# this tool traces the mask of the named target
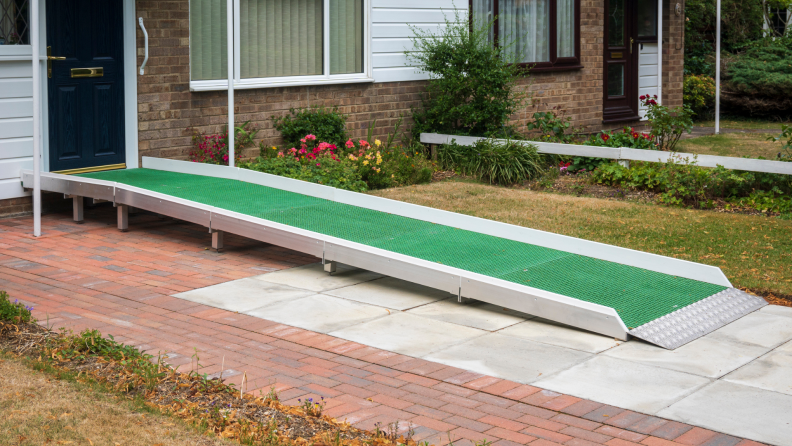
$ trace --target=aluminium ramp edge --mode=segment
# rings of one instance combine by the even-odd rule
[[[216,229],[230,232],[367,269],[471,298],[532,314],[559,322],[622,339],[627,337],[627,328],[613,308],[444,265],[434,263],[361,244],[226,210],[121,183],[45,173],[47,189],[65,193],[75,187],[71,184],[101,186],[114,190],[116,202],[169,215]],[[726,289],[731,293],[722,292],[636,328],[628,333],[667,348],[674,348],[709,332],[766,304],[763,300]],[[349,192],[240,169],[180,162],[175,162],[182,173],[191,173],[193,166],[199,167],[203,175],[231,179],[253,175],[257,181],[245,181],[255,183],[265,182],[267,186],[278,188],[277,183],[287,180],[285,189],[308,195],[316,195],[333,201],[334,193],[349,194]],[[90,196],[87,189],[73,195]],[[743,299],[740,305],[732,305],[737,298]],[[22,178],[30,182],[29,171]],[[356,194],[369,199],[378,197]],[[669,328],[673,329],[673,336],[668,336]],[[718,317],[712,318],[713,312],[719,313]],[[699,265],[691,262],[680,262],[684,264]],[[391,204],[392,200],[378,199]],[[731,311],[717,311],[728,307]],[[689,311],[700,307],[698,312]]]

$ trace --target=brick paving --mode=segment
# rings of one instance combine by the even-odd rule
[[[432,444],[468,446],[485,439],[498,446],[529,444],[533,446],[640,446],[753,446],[759,443],[570,396],[390,352],[321,334],[172,297],[176,293],[317,261],[314,257],[226,234],[226,250],[218,254],[208,249],[212,239],[205,228],[144,213],[130,215],[130,232],[117,232],[112,208],[91,209],[85,224],[77,225],[65,214],[46,215],[43,219],[43,236],[37,239],[31,236],[32,217],[0,219],[0,287],[13,297],[35,306],[34,315],[44,323],[77,331],[90,327],[154,354],[168,354],[168,362],[185,370],[195,368],[239,385],[244,372],[248,378],[248,391],[258,395],[274,387],[287,404],[297,404],[297,398],[325,398],[326,414],[368,430],[398,421],[401,432],[414,429],[414,439]]]

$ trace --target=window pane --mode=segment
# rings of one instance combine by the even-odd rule
[[[608,64],[608,96],[624,96],[624,64]]]
[[[0,45],[29,44],[28,13],[28,0],[0,0]]]
[[[492,22],[494,18],[494,0],[472,0],[472,16],[474,20],[474,26],[478,28],[481,27],[486,26]],[[489,41],[494,42],[494,27],[490,27],[489,32]]]
[[[240,66],[242,78],[253,78],[310,75],[319,75],[323,73],[323,31],[322,0],[240,0]]]
[[[500,0],[498,21],[499,31],[499,37],[502,46],[508,46],[507,53],[513,56],[519,61],[528,63],[549,61],[549,0]]]
[[[330,74],[362,73],[363,69],[363,0],[330,0]]]
[[[608,31],[608,44],[611,46],[624,46],[624,0],[610,0],[609,5],[608,18],[609,22]]]
[[[190,0],[190,55],[191,79],[196,80],[227,79],[226,3],[214,0]]]
[[[557,0],[557,57],[575,57],[575,19],[575,0]]]
[[[642,1],[638,3],[638,36],[644,37],[644,36],[648,37],[657,36],[657,4],[652,2]]]

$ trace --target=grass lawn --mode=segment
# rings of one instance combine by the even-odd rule
[[[767,159],[776,159],[776,155],[782,150],[783,142],[767,141],[768,136],[777,136],[777,134],[753,133],[726,133],[724,134],[703,136],[689,139],[680,140],[676,149],[679,152],[692,153],[706,155],[713,155],[739,157],[747,156],[752,158],[763,157]]]
[[[151,414],[144,410],[137,410],[133,402],[115,395],[102,392],[93,386],[73,381],[57,379],[51,374],[33,370],[14,356],[0,353],[0,445],[40,445],[44,444],[86,446],[112,445],[169,446],[182,445],[217,446],[234,444],[217,438],[204,436],[177,419]]]
[[[722,117],[720,124],[721,128],[736,129],[765,129],[780,130],[783,123],[777,120],[768,120],[752,118],[738,118]],[[714,127],[715,123],[714,119],[712,120],[696,122],[694,125],[697,127]],[[790,124],[788,121],[784,124]]]
[[[792,295],[792,221],[765,217],[672,208],[663,206],[498,187],[463,181],[446,181],[430,184],[370,192],[375,195],[532,228],[712,265],[720,267],[735,286],[748,288],[755,291]]]

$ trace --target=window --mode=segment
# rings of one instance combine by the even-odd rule
[[[29,45],[28,18],[28,0],[0,0],[0,45]]]
[[[272,86],[301,85],[368,81],[365,40],[368,0],[235,0],[235,88],[258,88]],[[214,0],[190,0],[190,47],[191,89],[196,90],[223,89],[227,85],[226,2]]]
[[[579,31],[580,0],[470,0],[471,14],[474,23],[485,24],[495,19],[494,25],[490,31],[490,39],[494,44],[508,46],[508,52],[523,64],[533,66],[535,71],[580,68]]]

